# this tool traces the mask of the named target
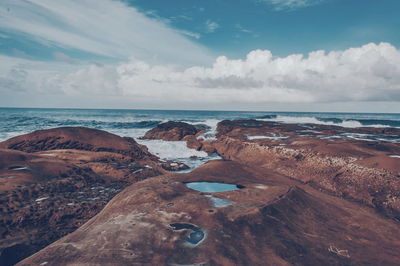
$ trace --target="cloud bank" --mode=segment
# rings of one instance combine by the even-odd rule
[[[177,104],[184,103],[199,103],[204,104],[231,103],[317,103],[371,101],[400,101],[400,50],[388,43],[371,43],[360,47],[331,52],[315,51],[306,56],[295,54],[284,57],[274,57],[269,50],[257,50],[250,52],[243,60],[233,60],[223,56],[218,57],[211,67],[196,66],[181,69],[174,66],[163,64],[153,64],[135,59],[116,65],[104,65],[94,64],[72,71],[65,67],[54,67],[36,66],[34,62],[21,61],[4,75],[0,76],[0,88],[38,93],[50,93],[78,97],[85,95],[119,96],[137,103],[142,101],[156,103],[168,102]]]

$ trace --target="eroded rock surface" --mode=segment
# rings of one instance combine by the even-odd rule
[[[146,148],[140,145],[132,138],[127,137],[123,138],[105,131],[95,129],[80,127],[62,127],[46,130],[40,130],[27,134],[15,137],[1,143],[0,144],[0,148],[18,150],[28,152],[46,151],[50,150],[69,149],[103,152],[109,152],[118,153],[131,156],[135,158],[140,158],[151,155]]]
[[[11,265],[37,251],[63,236],[75,230],[100,211],[110,199],[128,185],[143,179],[165,173],[164,167],[157,157],[150,154],[144,146],[137,144],[132,138],[122,138],[104,131],[84,128],[59,128],[50,130],[43,130],[10,139],[0,144],[0,179],[0,265]]]
[[[209,152],[216,152],[225,160],[211,161],[191,172],[184,174],[169,173],[161,168],[176,170],[168,167],[181,167],[170,162],[166,166],[151,155],[130,160],[129,154],[123,149],[93,151],[86,148],[79,150],[56,150],[28,153],[13,151],[13,160],[27,160],[29,169],[40,169],[32,163],[36,160],[52,159],[58,170],[43,168],[38,172],[50,172],[44,176],[60,175],[57,171],[73,171],[74,167],[89,170],[86,174],[98,178],[131,184],[111,200],[101,212],[70,234],[62,238],[18,264],[20,265],[226,265],[399,265],[400,261],[400,146],[399,142],[400,130],[391,128],[347,128],[306,124],[293,125],[253,120],[220,121],[216,139],[202,139],[199,132],[192,134],[181,133],[180,129],[173,126],[155,130],[150,138],[170,140],[185,140],[189,147]],[[191,189],[186,184],[192,182],[217,182],[236,185],[238,189],[221,192],[201,192]],[[2,165],[9,171],[27,171],[21,162]],[[18,244],[6,251],[11,254],[25,247]],[[152,175],[162,174],[146,180],[150,174],[144,171],[154,171]],[[214,203],[216,199],[225,202],[220,205]],[[26,147],[17,143],[13,147]],[[39,202],[47,200],[39,198]]]
[[[397,223],[375,213],[373,209],[333,196],[328,195],[300,182],[263,168],[247,167],[237,163],[226,161],[212,161],[187,174],[169,174],[135,183],[120,193],[96,216],[77,230],[21,262],[17,265],[108,265],[312,265],[396,265],[399,261],[399,250],[400,242]],[[231,201],[232,205],[218,208],[214,206],[207,194],[186,188],[185,183],[200,181],[233,183],[241,186],[238,190],[212,193],[212,195]]]
[[[237,121],[222,121],[218,126],[218,140],[213,143],[214,148],[223,158],[261,167],[271,169],[290,178],[295,179],[314,187],[344,198],[357,201],[375,208],[383,214],[400,221],[400,160],[390,155],[395,154],[400,154],[400,144],[389,141],[400,136],[400,129],[362,128],[343,128],[334,126],[306,125],[295,125],[249,120],[239,120]],[[364,134],[360,136],[371,136],[370,139],[350,139],[345,137],[349,134]],[[379,139],[388,139],[385,142]],[[251,136],[255,136],[254,140]]]

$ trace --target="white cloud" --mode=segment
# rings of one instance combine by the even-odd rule
[[[192,38],[199,39],[200,39],[201,35],[198,33],[193,32],[185,30],[175,30],[179,33],[187,36]]]
[[[188,65],[209,63],[212,59],[206,49],[190,41],[161,21],[147,17],[136,10],[119,1],[103,0],[2,0],[0,4],[0,28],[8,32],[16,32],[48,46],[62,47],[68,49],[75,49],[120,60],[125,60],[133,56],[142,60],[164,63],[172,61]]]
[[[371,101],[400,101],[400,51],[388,43],[375,44],[371,43],[360,47],[326,53],[322,51],[312,52],[306,57],[300,54],[295,54],[284,57],[274,57],[269,50],[257,50],[250,52],[244,60],[232,60],[222,56],[218,57],[211,68],[199,66],[179,69],[175,66],[160,64],[152,64],[136,59],[117,65],[93,65],[69,72],[59,66],[59,73],[49,72],[50,66],[40,66],[33,69],[34,62],[23,61],[11,69],[19,70],[0,77],[0,82],[9,86],[17,86],[20,91],[24,86],[27,91],[34,90],[39,93],[52,92],[71,96],[88,95],[111,95],[131,99],[131,103],[150,102],[156,105],[161,103],[182,104],[191,103],[206,106],[217,104],[231,105],[235,108],[235,103],[257,104],[262,103],[319,103]],[[30,64],[31,68],[23,67]],[[39,68],[45,69],[40,73]]]
[[[245,28],[240,24],[236,24],[235,27],[237,29],[241,32],[246,33],[253,33],[253,31]]]
[[[211,33],[216,32],[214,31],[220,27],[220,25],[219,24],[213,21],[209,20],[208,19],[205,23],[206,27],[206,32]]]
[[[264,2],[270,4],[274,6],[275,10],[279,11],[284,10],[292,10],[306,7],[316,5],[327,0],[259,0],[260,2]]]

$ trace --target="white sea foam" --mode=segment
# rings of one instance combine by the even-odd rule
[[[110,123],[116,122],[117,123],[133,123],[137,122],[137,123],[141,122],[154,121],[154,122],[161,121],[161,123],[169,121],[170,120],[151,118],[137,118],[130,116],[85,116],[81,115],[77,116],[72,115],[70,116],[60,116],[59,115],[58,120],[62,121],[65,120],[73,120],[78,122],[85,121],[92,121]]]
[[[252,136],[250,135],[246,135],[246,136],[249,140],[266,139],[272,140],[275,141],[283,139],[287,139],[289,137],[287,136],[263,136],[259,135],[255,136],[257,135]]]
[[[344,127],[351,128],[364,127],[368,127],[364,125],[362,125],[359,121],[351,120],[347,120],[340,123],[336,123],[329,121],[321,121],[314,117],[305,117],[287,116],[283,116],[279,115],[275,118],[261,119],[258,120],[267,121],[271,121],[284,123],[293,124],[305,123],[310,124],[331,125]],[[370,127],[389,127],[384,125],[377,124],[375,125],[368,125],[369,128]]]
[[[218,154],[209,155],[205,152],[191,149],[186,146],[186,142],[182,141],[174,141],[152,140],[143,140],[137,139],[138,143],[142,144],[147,146],[148,150],[153,154],[157,155],[162,160],[170,160],[182,162],[189,166],[189,169],[177,171],[181,173],[189,172],[194,169],[200,166],[208,161],[222,158]]]
[[[182,141],[174,141],[152,140],[142,140],[138,139],[137,142],[141,144],[146,145],[151,153],[156,155],[162,159],[167,160],[175,160],[188,158],[193,157],[197,157],[204,158],[208,156],[206,152],[202,151],[198,151],[194,149],[190,149],[186,146],[186,142]]]
[[[300,130],[300,132],[311,133],[321,134],[320,133],[322,132],[315,130],[308,129],[304,130]]]
[[[400,160],[400,155],[389,155],[389,157],[394,158],[399,158]]]
[[[264,136],[251,136],[247,135],[246,137],[250,140],[264,139],[268,139],[270,137]]]
[[[194,122],[196,123],[190,122],[186,122],[193,125],[205,125],[209,127],[209,129],[204,133],[197,137],[199,138],[203,138],[207,140],[216,140],[217,126],[217,124],[222,120],[212,119],[207,119],[207,120],[200,122]],[[183,121],[185,122],[187,121]]]
[[[122,129],[118,129],[112,128],[114,129],[103,129],[106,130],[108,132],[118,135],[122,137],[131,137],[136,139],[137,138],[144,136],[145,133],[149,130],[151,129],[147,128],[140,128]]]
[[[373,135],[368,134],[356,133],[345,133],[341,135],[351,139],[366,141],[376,141],[376,140]]]
[[[178,171],[181,173],[184,173],[189,172],[193,169],[194,169],[200,166],[209,161],[214,160],[221,159],[221,157],[220,156],[216,154],[213,154],[206,157],[198,158],[193,158],[181,159],[181,161],[190,167],[190,169],[182,170]]]

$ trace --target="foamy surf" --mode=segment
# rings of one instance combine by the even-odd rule
[[[256,120],[277,122],[291,124],[316,124],[320,125],[339,126],[348,128],[367,127],[388,127],[387,125],[379,124],[364,125],[360,122],[356,120],[352,120],[350,119],[346,120],[338,119],[334,120],[337,122],[331,121],[324,121],[323,122],[324,118],[320,118],[308,116],[286,116],[278,115],[276,117],[256,119]],[[325,119],[328,120],[330,119]]]
[[[153,140],[149,140],[137,139],[137,142],[141,144],[146,146],[151,153],[157,155],[160,159],[168,161],[177,161],[182,162],[189,166],[191,169],[180,171],[181,172],[188,172],[197,167],[205,163],[210,160],[221,159],[217,154],[209,155],[203,151],[198,151],[194,149],[191,149],[186,146],[186,142],[182,141],[173,141]]]
[[[268,139],[274,141],[276,141],[289,138],[288,136],[284,136],[280,135],[272,136],[256,135],[246,135],[247,139],[251,140]]]
[[[185,158],[196,157],[200,158],[208,156],[206,152],[202,151],[198,151],[194,149],[190,149],[186,146],[186,142],[182,141],[174,141],[152,140],[146,140],[138,139],[137,142],[143,145],[146,145],[150,152],[165,160],[173,160]]]

